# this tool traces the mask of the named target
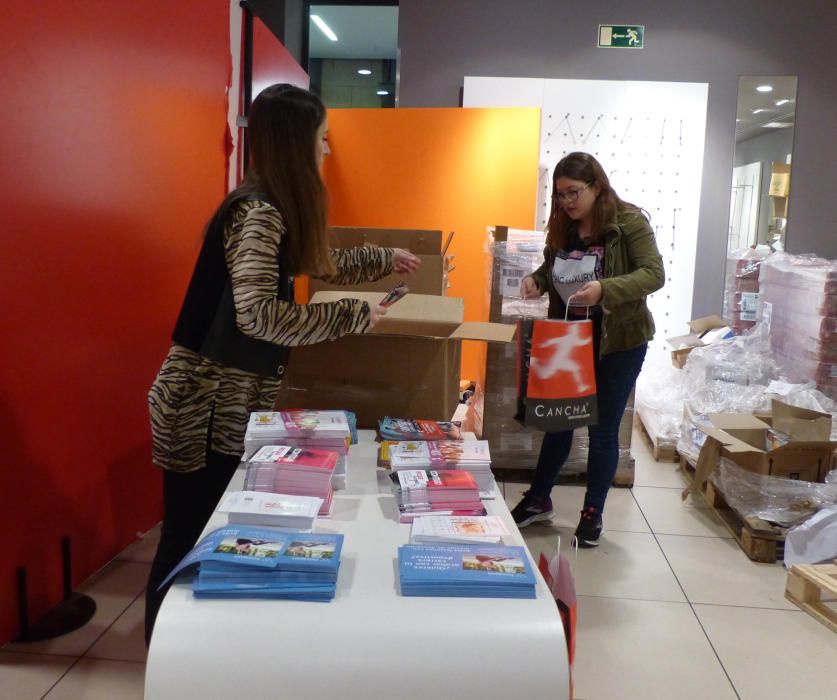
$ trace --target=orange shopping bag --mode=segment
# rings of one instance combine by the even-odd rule
[[[591,320],[537,320],[518,321],[518,410],[515,418],[525,425],[548,432],[557,432],[597,423],[596,387],[593,350],[593,330]]]

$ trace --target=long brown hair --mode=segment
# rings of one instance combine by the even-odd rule
[[[607,175],[601,165],[592,155],[582,152],[573,152],[561,159],[556,166],[553,173],[552,202],[547,228],[546,243],[552,249],[568,249],[573,235],[578,225],[564,212],[557,199],[556,181],[562,177],[583,182],[592,187],[598,186],[599,193],[593,206],[591,228],[591,233],[594,241],[600,241],[607,225],[615,220],[617,213],[627,210],[641,210],[635,205],[621,200],[611,186]]]
[[[263,90],[252,103],[248,119],[250,166],[242,185],[229,195],[228,200],[243,194],[264,194],[281,212],[286,230],[281,243],[288,270],[292,274],[326,275],[336,272],[328,252],[327,223],[327,193],[319,172],[315,147],[317,133],[325,118],[325,107],[317,96],[306,90],[287,84],[275,84]]]

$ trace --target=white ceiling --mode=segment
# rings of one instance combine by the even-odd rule
[[[311,5],[310,12],[320,16],[338,37],[338,41],[330,41],[314,22],[309,22],[309,58],[348,59],[395,59],[397,56],[398,6],[363,6]]]
[[[794,123],[797,78],[793,76],[744,76],[739,79],[739,85],[736,130],[736,141],[742,141],[776,129],[763,125],[773,122]],[[770,85],[774,89],[769,92],[759,92],[755,89],[761,85]],[[778,106],[774,103],[783,99],[789,99],[788,103]],[[764,109],[759,114],[752,114],[755,109]]]

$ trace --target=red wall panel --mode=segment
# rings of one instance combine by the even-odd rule
[[[254,17],[253,26],[253,99],[267,86],[277,83],[289,83],[305,89],[309,89],[310,77],[296,61],[293,56],[258,17]]]
[[[0,471],[0,531],[7,535],[0,553],[0,643],[17,632],[15,569],[23,564],[30,572],[30,613],[33,619],[61,599],[60,538],[68,534],[73,540],[74,583],[82,581],[160,517],[160,476],[151,464],[146,392],[167,349],[172,326],[199,247],[203,225],[225,190],[226,89],[229,71],[229,3],[200,1],[124,3],[82,0],[73,3],[45,2],[21,3],[3,17],[5,45],[0,60],[0,93],[4,96],[3,129],[0,133],[0,203],[3,211],[0,296],[3,300],[3,339],[0,345],[0,443],[5,463]]]

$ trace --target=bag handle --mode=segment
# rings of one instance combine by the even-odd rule
[[[569,309],[571,305],[570,302],[574,295],[570,295],[565,305],[565,321],[568,321],[568,315]],[[585,306],[586,316],[585,320],[589,320],[589,313],[590,305]]]

